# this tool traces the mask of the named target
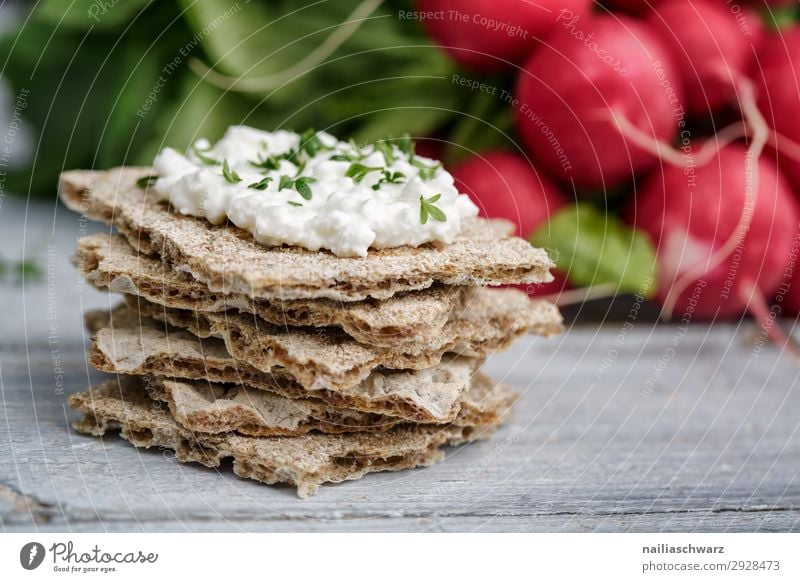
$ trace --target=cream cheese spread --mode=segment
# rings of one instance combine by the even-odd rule
[[[459,234],[463,220],[477,215],[478,209],[466,195],[459,193],[450,174],[436,161],[416,155],[408,138],[382,141],[365,145],[339,141],[329,133],[308,131],[302,134],[285,131],[267,132],[245,126],[231,126],[216,144],[199,139],[185,156],[171,148],[162,149],[154,161],[156,178],[151,187],[160,200],[168,201],[177,212],[205,219],[214,224],[231,223],[251,233],[258,242],[268,246],[297,245],[313,251],[326,249],[341,257],[365,256],[370,248],[380,249],[407,245],[417,246],[434,241],[449,243]]]

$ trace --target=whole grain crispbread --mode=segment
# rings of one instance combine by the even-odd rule
[[[533,302],[517,290],[481,290],[457,317],[447,324],[445,338],[430,338],[430,343],[409,345],[405,344],[395,349],[360,344],[340,330],[333,328],[287,328],[268,324],[253,315],[235,312],[213,313],[174,309],[139,300],[131,302],[142,314],[190,331],[201,338],[220,337],[233,357],[265,372],[270,372],[277,367],[283,368],[307,389],[324,388],[342,389],[357,385],[378,367],[393,369],[426,369],[437,365],[448,353],[481,358],[506,348],[519,336],[534,329],[561,330],[561,317],[556,307],[544,301]]]
[[[74,262],[85,279],[97,288],[139,296],[150,302],[174,308],[216,312],[232,309],[253,313],[272,324],[289,326],[340,327],[349,335],[361,343],[387,347],[424,342],[425,338],[440,337],[447,322],[467,300],[472,288],[460,286],[436,286],[426,290],[398,294],[386,300],[368,300],[357,302],[344,302],[327,299],[311,300],[254,300],[248,295],[237,293],[226,295],[210,291],[206,286],[186,273],[177,271],[158,257],[140,253],[118,235],[99,233],[79,239]]]
[[[128,375],[147,375],[209,381],[217,383],[245,385],[293,399],[317,398],[332,406],[397,417],[413,422],[443,423],[453,421],[460,410],[462,396],[479,361],[471,358],[452,358],[426,370],[393,370],[377,369],[359,383],[347,388],[306,390],[281,368],[265,373],[233,358],[221,340],[212,338],[202,340],[193,334],[141,316],[138,312],[122,307],[111,311],[94,311],[86,314],[87,326],[94,334],[89,353],[90,364],[99,370]]]
[[[476,219],[466,221],[460,235],[450,244],[430,244],[419,247],[402,247],[370,251],[366,258],[341,258],[327,252],[317,252],[295,247],[266,247],[256,242],[248,232],[229,225],[213,226],[208,221],[172,213],[151,194],[136,185],[137,179],[153,172],[150,168],[127,167],[103,171],[70,171],[62,173],[58,192],[66,205],[90,218],[112,224],[141,252],[159,254],[175,268],[190,273],[214,292],[241,293],[257,298],[301,299],[324,298],[345,301],[363,300],[368,297],[385,299],[399,292],[428,288],[434,283],[474,286],[547,282],[553,280],[549,272],[554,265],[544,250],[535,248],[522,239],[511,236],[512,226],[507,222]]]
[[[288,483],[296,486],[298,495],[303,498],[313,495],[322,483],[336,483],[360,478],[370,472],[391,471],[430,465],[444,458],[441,446],[466,442],[488,435],[491,430],[471,427],[424,425],[401,425],[387,431],[337,434],[312,434],[296,437],[251,437],[228,433],[216,435],[194,432],[183,427],[173,419],[163,405],[149,398],[138,377],[120,377],[120,381],[108,381],[100,386],[70,395],[69,405],[85,415],[73,425],[77,431],[100,436],[110,431],[119,431],[121,436],[137,447],[164,447],[174,450],[177,460],[184,462],[197,462],[209,467],[218,467],[222,459],[233,458],[233,471],[241,477],[253,479],[267,484]]]
[[[182,426],[193,431],[213,434],[236,432],[250,436],[298,436],[314,431],[332,434],[347,432],[378,431],[387,430],[404,421],[396,417],[373,414],[330,406],[320,400],[312,398],[292,400],[273,393],[244,386],[229,386],[203,381],[174,380],[163,378],[146,380],[146,387],[151,397],[166,403],[176,421]],[[484,374],[476,373],[464,395],[460,412],[454,423],[459,426],[490,426],[498,423],[512,405],[516,395],[501,384],[493,384]]]

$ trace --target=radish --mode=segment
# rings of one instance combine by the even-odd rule
[[[517,235],[527,238],[556,211],[566,205],[569,200],[550,182],[539,174],[524,157],[514,153],[502,151],[493,151],[472,156],[452,171],[458,191],[468,194],[478,207],[482,216],[493,218],[503,218],[515,224]],[[535,287],[523,286],[530,294],[551,294],[559,292],[567,286],[565,275],[555,271],[553,282]]]
[[[495,71],[512,68],[514,64],[520,64],[537,44],[537,40],[554,28],[560,10],[565,9],[577,14],[589,14],[593,0],[538,0],[534,2],[523,0],[419,0],[417,18],[421,19],[428,32],[452,58],[469,69],[480,71]]]
[[[614,123],[616,116],[628,120],[652,142],[670,142],[677,133],[677,114],[683,101],[683,88],[669,51],[648,25],[629,17],[604,15],[583,19],[578,16],[561,13],[559,19],[565,33],[552,35],[550,44],[535,51],[519,76],[516,93],[516,115],[519,132],[530,151],[549,172],[563,180],[584,188],[595,189],[616,185],[655,164],[657,156],[623,136]]]
[[[796,188],[800,188],[800,162],[797,153],[792,154],[792,150],[797,150],[796,144],[800,141],[800,126],[797,122],[797,116],[800,111],[800,26],[771,35],[763,41],[757,53],[757,60],[752,73],[758,92],[758,107],[764,115],[769,126],[777,133],[774,137],[774,144],[781,169]]]
[[[452,170],[456,185],[460,192],[468,194],[478,207],[482,216],[509,220],[516,225],[516,235],[526,238],[539,226],[545,222],[552,213],[566,205],[567,199],[553,184],[536,172],[529,162],[520,155],[503,151],[494,151],[475,155]]]
[[[762,37],[762,29],[759,18],[746,9],[739,9],[740,18],[734,18],[729,7],[718,0],[668,0],[661,3],[656,10],[649,13],[648,21],[672,53],[681,73],[687,100],[687,108],[692,114],[707,113],[731,102],[735,95],[735,89],[743,75],[747,73],[754,54],[753,50]]]
[[[663,303],[672,302],[682,318],[710,318],[736,315],[750,309],[764,325],[768,313],[763,295],[772,295],[782,281],[800,216],[797,202],[784,178],[765,159],[753,158],[751,151],[738,144],[732,144],[719,151],[712,161],[688,174],[682,168],[667,165],[652,177],[626,210],[625,220],[649,234],[657,246],[659,269],[658,297]],[[749,215],[749,227],[737,246],[719,262],[713,258],[735,235],[743,214]],[[758,175],[754,204],[747,208],[748,185]],[[676,288],[676,280],[694,272],[701,273],[682,289]]]

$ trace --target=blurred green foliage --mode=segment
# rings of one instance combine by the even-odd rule
[[[570,282],[575,286],[584,287],[611,284],[616,286],[617,292],[652,297],[656,290],[656,256],[654,246],[645,234],[624,224],[620,219],[586,203],[578,203],[566,207],[551,216],[549,223],[539,228],[531,237],[531,242],[536,246],[553,250],[553,258],[558,268],[569,275]]]
[[[59,171],[71,168],[103,168],[121,164],[149,164],[155,152],[166,144],[183,150],[197,137],[218,138],[228,125],[242,123],[269,129],[303,129],[310,126],[366,141],[392,134],[429,135],[443,127],[451,128],[463,142],[456,155],[502,137],[510,122],[502,103],[474,100],[475,95],[452,84],[453,64],[430,42],[416,20],[398,18],[399,10],[411,10],[411,1],[304,0],[160,0],[79,0],[69,3],[58,0],[44,0],[22,19],[17,29],[0,40],[4,78],[14,91],[29,90],[28,105],[22,117],[35,136],[35,151],[28,165],[8,175],[7,190],[24,195],[53,195]],[[325,59],[310,59],[354,10],[379,4],[362,25]],[[204,80],[206,64],[216,79],[221,74],[247,80],[230,90]],[[481,106],[480,119],[497,119],[498,131],[487,131],[486,124],[473,118],[474,108]],[[495,82],[510,86],[510,79],[499,79]]]

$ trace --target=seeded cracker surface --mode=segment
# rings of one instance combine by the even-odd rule
[[[358,302],[344,302],[327,299],[282,301],[274,300],[253,300],[246,294],[224,294],[212,292],[202,283],[192,278],[189,274],[177,271],[158,256],[149,256],[138,252],[121,236],[102,233],[83,237],[79,242],[74,261],[79,271],[89,283],[100,289],[140,296],[147,301],[174,308],[216,312],[232,309],[254,313],[266,321],[277,325],[326,327],[339,327],[359,342],[385,347],[424,342],[428,338],[440,336],[446,323],[468,302],[473,289],[466,287],[436,287],[422,291],[398,294],[386,300],[370,300]]]
[[[153,172],[150,168],[125,167],[104,171],[70,171],[62,173],[59,188],[60,197],[66,205],[92,219],[114,225],[138,251],[159,255],[179,270],[188,272],[215,292],[244,293],[258,299],[296,299],[325,298],[343,301],[356,301],[371,297],[384,300],[398,292],[428,288],[434,283],[481,286],[511,283],[540,283],[553,280],[548,270],[554,266],[544,250],[532,247],[526,240],[511,236],[512,225],[506,221],[467,220],[453,244],[395,248],[371,251],[366,258],[340,258],[325,252],[317,252],[295,247],[270,248],[260,245],[246,232],[231,226],[214,226],[204,220],[169,212],[155,197],[136,185],[136,180]]]
[[[479,361],[471,358],[452,358],[426,370],[374,370],[364,381],[345,389],[326,389],[306,390],[285,372],[266,373],[232,359],[222,341],[214,338],[202,340],[187,331],[166,328],[162,323],[146,318],[127,308],[121,308],[111,312],[90,312],[87,316],[88,327],[95,333],[89,353],[90,363],[95,369],[129,375],[147,375],[186,379],[204,379],[216,383],[237,384],[268,391],[293,399],[317,398],[333,406],[392,416],[416,422],[449,422],[454,420],[460,409],[463,394]]]
[[[165,409],[164,405],[150,399],[139,378],[129,377],[120,382],[110,381],[100,386],[69,396],[69,405],[86,415],[74,424],[75,430],[99,436],[113,430],[137,447],[166,447],[175,451],[177,460],[184,462],[197,462],[209,467],[218,467],[223,458],[233,458],[233,471],[238,475],[268,484],[287,483],[296,486],[299,497],[307,497],[315,493],[322,483],[359,479],[369,472],[398,470],[433,464],[444,457],[441,446],[459,444],[488,436],[491,429],[477,429],[465,426],[401,425],[387,431],[351,433],[338,435],[312,434],[296,437],[251,437],[234,434],[211,435],[192,431],[181,426]]]
[[[145,382],[150,397],[167,403],[175,420],[185,428],[195,431],[214,434],[229,432],[236,432],[250,436],[298,436],[313,431],[335,434],[346,432],[377,431],[387,430],[404,421],[398,418],[327,406],[324,402],[312,398],[292,400],[273,393],[242,386],[233,387],[201,381],[172,380],[161,378]],[[454,423],[459,426],[493,426],[514,401],[514,394],[501,384],[495,385],[483,374],[476,374],[465,392],[460,412]]]

